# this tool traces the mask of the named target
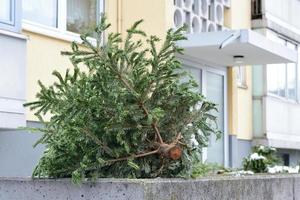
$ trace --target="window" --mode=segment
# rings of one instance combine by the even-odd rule
[[[20,3],[22,3],[18,0],[0,0],[0,29],[7,30],[5,31],[20,32],[21,30],[20,22],[21,16],[21,7]]]
[[[55,27],[57,27],[58,9],[58,0],[42,0],[44,1],[36,0],[23,0],[23,5],[22,3],[23,9],[23,18],[27,20],[41,24],[48,26]]]
[[[252,19],[261,19],[262,17],[262,4],[261,0],[251,0],[251,9]]]
[[[297,99],[297,67],[296,63],[289,63],[287,64],[273,64],[267,65],[267,84],[268,92],[276,95],[290,99],[295,100]],[[292,49],[297,50],[297,45],[291,42],[284,39],[280,38],[274,34],[270,33],[269,32],[268,37],[268,38],[275,42],[279,43],[288,47]]]
[[[17,7],[16,4],[15,0],[0,0],[0,28],[9,29],[7,30],[12,30],[14,25],[15,25],[15,8]]]
[[[282,156],[283,165],[286,166],[290,166],[290,155],[286,153],[283,153]]]
[[[277,71],[279,67],[278,64],[271,64],[273,65],[268,65],[267,68],[267,80],[268,92],[273,93],[271,94],[276,94],[277,96],[278,92],[277,92],[278,90],[278,76],[277,78],[278,74],[278,71]]]
[[[92,28],[96,25],[97,21],[97,10],[98,12],[97,5],[97,1],[95,0],[67,0],[67,30],[72,32],[81,33]]]
[[[12,21],[12,12],[11,14],[12,6],[12,1],[10,0],[0,0],[0,22],[4,23],[8,23]]]
[[[298,46],[298,61],[297,76],[297,80],[296,78],[297,82],[297,90],[298,94],[297,92],[298,98],[298,103],[300,100],[300,46]]]
[[[292,99],[296,99],[297,95],[297,83],[296,79],[297,77],[296,75],[297,71],[297,67],[296,63],[288,63],[287,66],[287,94],[288,98]],[[294,50],[297,50],[297,46],[295,44],[288,42],[287,43],[287,47],[288,47]]]
[[[237,85],[242,88],[247,88],[246,75],[246,67],[244,66],[238,66],[237,69]]]
[[[42,0],[23,0],[23,15],[24,23],[30,27],[34,26],[43,29],[49,28],[49,30],[57,29],[61,33],[65,33],[69,32],[78,33],[82,33],[87,32],[94,27],[99,20],[100,16],[101,9],[103,9],[102,2],[104,0]],[[37,28],[32,28],[35,30]]]

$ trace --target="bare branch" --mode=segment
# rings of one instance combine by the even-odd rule
[[[123,157],[110,160],[105,161],[107,162],[114,162],[127,160],[133,158],[138,158],[148,156],[153,154],[157,154],[159,151],[159,149],[158,149],[148,152],[135,155],[131,156]]]

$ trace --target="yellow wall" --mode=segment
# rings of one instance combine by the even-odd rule
[[[248,140],[252,139],[252,134],[253,136],[252,129],[252,73],[251,66],[246,66],[246,75],[247,89],[242,88],[238,88],[237,97],[237,104],[238,108],[236,109],[238,110],[237,115],[238,122],[237,137],[239,139],[248,139]]]
[[[247,88],[241,88],[237,86],[236,77],[237,70],[235,67],[228,70],[228,94],[229,124],[229,134],[236,135],[238,139],[252,139],[252,74],[251,67],[247,66],[245,70],[246,72],[246,76]],[[251,0],[231,0],[231,9],[225,11],[225,25],[233,29],[247,29],[251,28]]]
[[[28,36],[29,39],[27,43],[27,52],[26,89],[26,100],[31,101],[35,100],[36,93],[39,91],[39,86],[37,85],[37,81],[40,80],[46,85],[50,84],[56,79],[51,75],[54,70],[57,70],[61,72],[65,72],[66,68],[71,66],[71,64],[67,57],[61,56],[60,52],[65,50],[69,50],[70,42],[68,42],[29,32],[27,31],[23,31],[24,34]],[[26,115],[26,120],[37,120],[33,113],[27,110]]]
[[[224,14],[225,16],[224,20],[225,26],[229,27],[233,29],[247,29],[251,28],[251,0],[231,0],[231,5],[230,9],[226,9]]]
[[[166,29],[171,28],[172,20],[172,4],[173,2],[170,0],[125,0],[108,0],[106,6],[106,11],[108,19],[112,26],[109,31],[120,32],[124,38],[126,34],[126,30],[131,27],[133,23],[141,19],[145,20],[140,27],[143,30],[149,35],[155,35],[161,38],[165,37]]]

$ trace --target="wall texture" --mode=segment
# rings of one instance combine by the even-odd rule
[[[94,200],[98,199],[107,200],[111,199],[120,200],[126,200],[130,199],[141,200],[228,200],[300,200],[300,175],[277,175],[275,176],[269,175],[267,176],[228,177],[224,176],[215,177],[208,179],[206,178],[193,180],[175,179],[155,179],[139,180],[133,179],[129,180],[123,179],[100,179],[96,182],[85,182],[79,186],[73,185],[68,179],[50,180],[11,179],[5,178],[0,178],[0,200],[13,200],[17,199],[28,200],[49,200],[51,199],[64,200],[68,199],[73,200],[85,199]]]

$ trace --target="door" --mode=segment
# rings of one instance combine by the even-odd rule
[[[217,116],[217,124],[218,128],[222,133],[220,139],[216,140],[216,136],[212,135],[209,139],[209,143],[208,147],[203,149],[203,161],[206,161],[210,163],[217,163],[226,166],[228,165],[228,156],[227,152],[228,147],[226,119],[226,85],[226,69],[220,70],[210,67],[197,64],[189,63],[183,68],[190,73],[199,85],[197,92],[200,92],[205,95],[208,100],[213,102],[217,104],[218,112],[214,111],[213,114]]]
[[[217,139],[215,135],[211,135],[207,149],[207,162],[213,163],[224,164],[225,162],[225,156],[224,149],[225,151],[224,131],[225,133],[224,126],[224,119],[225,115],[224,108],[224,101],[225,97],[224,90],[224,76],[220,74],[208,71],[206,73],[206,96],[208,100],[213,102],[217,104],[218,113],[217,111],[213,111],[213,115],[217,116],[217,128],[222,132],[221,137],[217,140],[215,139]]]

